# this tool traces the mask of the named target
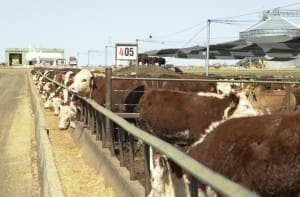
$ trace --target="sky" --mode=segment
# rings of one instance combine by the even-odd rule
[[[198,0],[154,0],[150,1],[138,0],[105,0],[11,0],[7,1],[1,0],[1,11],[0,62],[4,61],[5,48],[64,48],[66,60],[71,56],[77,56],[80,65],[87,65],[89,53],[90,64],[97,65],[104,65],[107,56],[107,65],[114,64],[114,47],[116,43],[135,43],[138,39],[139,52],[164,48],[187,47],[200,44],[205,46],[207,32],[206,23],[207,19],[221,19],[244,20],[234,24],[211,23],[211,43],[218,43],[238,39],[239,33],[257,21],[262,15],[262,11],[280,7],[288,9],[300,9],[300,1],[288,0],[250,0],[246,1],[236,0],[212,0],[208,1]],[[187,60],[183,61],[173,58],[169,58],[166,63],[196,65],[203,64],[203,60]],[[106,54],[104,46],[109,46]]]

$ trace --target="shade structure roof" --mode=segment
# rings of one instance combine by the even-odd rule
[[[267,40],[262,37],[261,39],[258,38],[253,42],[243,39],[217,44],[211,45],[209,47],[209,59],[222,59],[224,60],[229,59],[236,60],[243,59],[249,57],[274,61],[286,61],[296,59],[300,53],[300,37],[292,37],[285,35],[277,35],[273,36],[268,36]],[[191,47],[183,48],[174,48],[155,50],[145,52],[145,54],[154,56],[171,57],[181,58],[200,59],[205,59],[207,47],[205,46],[196,45]]]

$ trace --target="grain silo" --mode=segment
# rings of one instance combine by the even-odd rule
[[[299,14],[300,12],[293,10],[292,12],[288,10],[283,10],[275,9],[265,13],[261,20],[256,23],[240,33],[240,39],[255,43],[274,43],[283,42],[291,39],[300,36],[300,26],[282,16],[289,16],[289,14]],[[267,65],[293,65],[298,64],[299,60],[297,58],[296,61],[280,62],[277,63],[273,62],[272,63],[268,62]]]
[[[277,42],[280,41],[284,41],[287,39],[300,36],[300,27],[296,24],[279,15],[270,15],[272,16],[265,15],[261,20],[244,31],[240,32],[240,39],[241,39],[257,43],[262,42],[274,42],[275,38]]]

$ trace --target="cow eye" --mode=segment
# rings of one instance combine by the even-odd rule
[[[82,82],[86,82],[87,80],[86,79],[82,79]]]

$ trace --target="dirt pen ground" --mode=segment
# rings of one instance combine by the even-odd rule
[[[54,116],[53,112],[49,110],[45,110],[43,106],[40,106],[43,110],[49,131],[49,138],[52,148],[54,159],[65,196],[82,196],[97,197],[101,196],[110,197],[114,197],[115,195],[113,188],[109,188],[105,185],[105,181],[102,172],[96,170],[87,165],[82,156],[82,153],[78,146],[75,143],[68,130],[62,130],[64,131],[58,129],[58,117]]]
[[[208,72],[209,76],[229,77],[227,78],[234,77],[257,78],[264,79],[269,78],[280,79],[284,79],[288,80],[289,79],[300,78],[300,68],[294,67],[268,67],[264,69],[254,68],[233,67],[227,66],[229,67],[223,67],[219,68],[209,67]],[[198,74],[204,74],[205,72],[205,68],[203,67],[199,67],[193,66],[195,67],[180,67],[184,72]]]

